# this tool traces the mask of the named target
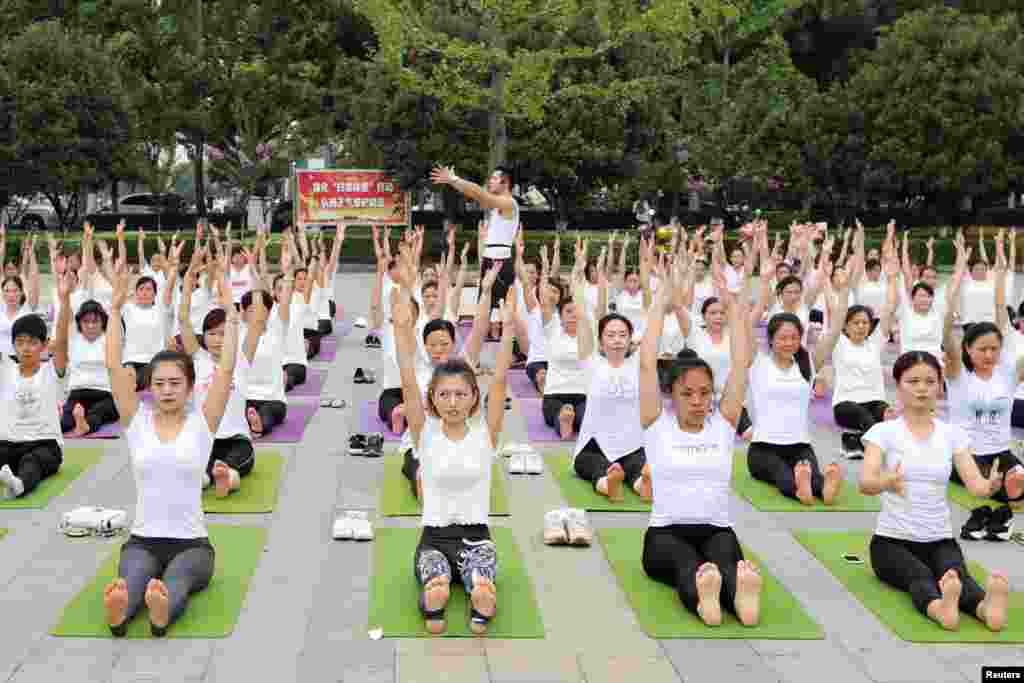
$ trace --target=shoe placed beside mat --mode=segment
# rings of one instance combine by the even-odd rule
[[[421,503],[414,495],[409,481],[402,472],[403,455],[389,455],[384,458],[384,478],[379,505],[379,514],[386,517],[409,516],[419,516],[423,513]],[[510,514],[504,479],[499,465],[496,461],[492,468],[490,516],[506,516]]]
[[[573,468],[571,454],[565,451],[548,451],[544,455],[549,470],[553,475],[568,506],[574,508],[580,508],[590,511],[615,512],[651,512],[651,503],[642,499],[631,487],[623,483],[623,503],[613,503],[605,496],[598,494],[591,483],[580,478]]]
[[[184,614],[167,632],[168,638],[221,638],[230,635],[237,623],[250,582],[264,551],[267,531],[260,527],[246,526],[208,525],[210,540],[216,551],[215,571],[209,586],[191,596]],[[103,590],[116,574],[120,549],[114,551],[95,576],[65,608],[59,621],[50,632],[54,636],[70,637],[111,638],[103,603]],[[127,638],[151,638],[147,609],[143,606],[128,626]]]
[[[854,483],[846,479],[842,482],[839,494],[833,505],[826,505],[818,499],[814,506],[805,506],[799,500],[787,498],[773,485],[753,478],[747,466],[746,453],[742,451],[735,451],[734,459],[732,487],[735,492],[752,504],[755,509],[765,512],[876,512],[880,510],[880,503],[877,496],[867,496],[860,493]]]
[[[602,528],[597,535],[606,556],[642,628],[650,637],[660,639],[689,639],[816,640],[824,639],[824,632],[799,603],[769,571],[762,561],[747,548],[743,548],[745,558],[756,563],[763,582],[760,611],[760,624],[750,627],[741,625],[732,614],[723,609],[723,622],[717,627],[708,627],[695,615],[688,611],[673,588],[648,577],[642,566],[643,541],[646,530],[641,528]]]
[[[42,480],[34,491],[27,495],[17,498],[6,500],[0,500],[0,509],[36,509],[45,508],[51,499],[63,493],[85,470],[99,462],[104,452],[102,448],[64,447],[63,452],[63,462],[57,473]]]
[[[275,509],[279,493],[284,462],[282,455],[277,451],[266,449],[258,449],[253,470],[246,476],[241,478],[241,488],[225,498],[217,498],[213,485],[205,490],[202,498],[204,511],[208,513],[268,513]]]
[[[1024,593],[1011,591],[1006,629],[998,633],[991,632],[975,617],[961,612],[958,631],[948,631],[915,609],[909,593],[895,589],[879,580],[871,567],[869,548],[871,532],[863,530],[802,530],[793,532],[797,541],[833,574],[861,604],[869,610],[898,637],[907,641],[921,643],[1024,643]],[[977,563],[968,561],[968,570],[984,589],[988,572]],[[851,564],[842,558],[847,554],[857,555],[864,560],[863,564]]]

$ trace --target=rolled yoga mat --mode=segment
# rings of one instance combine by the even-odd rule
[[[371,582],[368,628],[382,629],[384,637],[436,637],[426,631],[423,618],[418,607],[421,589],[413,573],[413,560],[422,530],[413,528],[377,528],[375,540],[373,574]],[[496,581],[497,593],[496,615],[489,625],[488,636],[494,638],[544,638],[545,631],[530,579],[526,572],[521,554],[510,529],[491,527],[490,532],[497,547],[498,569]],[[476,637],[469,628],[469,596],[463,589],[455,573],[446,612],[446,629],[443,635],[450,637]]]
[[[379,419],[378,412],[378,400],[370,400],[362,403],[360,413],[360,425],[359,432],[364,434],[371,433],[382,433],[386,442],[397,442],[401,441],[401,435],[390,432],[390,426],[384,423]]]
[[[210,540],[216,551],[214,576],[207,588],[191,595],[184,613],[168,630],[167,638],[222,638],[231,634],[237,623],[249,585],[265,546],[267,532],[262,527],[218,525],[208,525]],[[64,609],[59,621],[49,633],[62,637],[111,638],[103,603],[103,592],[106,585],[115,577],[120,554],[119,549],[114,551],[95,576]],[[128,626],[126,638],[151,638],[146,606],[144,604]]]
[[[298,398],[319,398],[327,375],[327,371],[318,369],[312,367],[308,367],[305,382],[294,387],[291,392],[288,392],[287,396]]]
[[[863,530],[801,530],[793,532],[796,539],[820,562],[869,610],[898,637],[906,641],[924,643],[1024,643],[1024,593],[1011,592],[1007,627],[999,633],[992,633],[974,616],[962,612],[958,631],[948,631],[915,609],[909,593],[895,589],[877,578],[870,564],[869,544],[872,532]],[[988,572],[978,563],[968,561],[968,570],[984,589]],[[851,564],[842,557],[846,554],[856,555],[863,560],[864,564]]]
[[[419,516],[423,513],[420,501],[414,495],[409,481],[402,472],[403,454],[384,456],[384,479],[379,506],[380,514],[387,517]],[[498,460],[496,459],[492,467],[490,506],[490,516],[506,516],[510,514],[504,479]]]
[[[529,442],[547,442],[570,443],[562,440],[559,434],[545,423],[542,410],[542,398],[526,398],[519,401],[522,413],[526,423],[526,429]]]
[[[0,509],[38,509],[45,508],[52,498],[62,494],[85,470],[99,462],[104,452],[102,448],[66,447],[63,450],[63,461],[57,473],[42,480],[33,492],[27,495],[12,499],[0,500]]]
[[[842,482],[839,493],[833,505],[826,506],[819,498],[813,506],[805,506],[799,500],[787,498],[773,485],[753,478],[748,469],[745,451],[736,451],[734,455],[732,486],[733,490],[753,505],[757,510],[767,512],[874,512],[880,510],[880,503],[877,497],[863,495],[857,489],[856,485],[848,480]]]
[[[254,444],[271,443],[299,443],[308,424],[318,408],[317,403],[293,402],[288,405],[285,421],[273,430],[270,435],[254,440]]]
[[[569,507],[580,508],[590,511],[613,512],[651,512],[651,503],[643,500],[629,485],[623,484],[624,501],[620,503],[613,503],[605,496],[598,494],[591,483],[580,478],[573,468],[573,460],[571,452],[561,451],[552,451],[544,455],[549,470],[553,475]]]
[[[212,486],[205,490],[202,498],[204,511],[208,513],[268,513],[275,509],[280,487],[284,462],[282,455],[278,451],[259,449],[256,454],[253,470],[246,476],[241,478],[241,486],[239,490],[231,493],[227,498],[218,498]]]
[[[762,578],[762,589],[760,609],[760,624],[749,628],[739,623],[735,616],[723,609],[723,621],[718,627],[709,627],[683,605],[676,590],[647,576],[642,566],[643,540],[646,529],[626,528],[603,528],[596,533],[610,564],[642,628],[651,638],[666,639],[722,639],[815,640],[824,638],[824,632],[799,603],[769,571],[757,556],[744,547],[744,558],[755,562]]]

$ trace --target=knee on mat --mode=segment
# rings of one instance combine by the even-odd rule
[[[433,580],[440,577],[450,579],[451,575],[451,568],[446,557],[439,551],[435,549],[427,549],[420,553],[417,559],[417,574],[422,585],[425,586]]]

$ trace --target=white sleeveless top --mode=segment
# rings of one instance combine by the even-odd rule
[[[183,427],[172,443],[163,443],[157,435],[151,406],[142,402],[125,433],[129,448],[137,494],[135,519],[132,528],[132,535],[150,538],[194,539],[208,537],[201,499],[205,471],[212,448],[214,437],[201,410],[189,407]]]
[[[519,225],[519,207],[513,198],[513,214],[511,218],[504,217],[498,209],[490,209],[488,216],[486,239],[486,245],[484,253],[484,257],[491,259],[507,259],[511,258],[517,230]]]
[[[441,420],[428,416],[420,433],[418,453],[423,491],[423,503],[422,526],[443,527],[455,524],[487,524],[489,515],[492,466],[496,453],[484,415],[483,410],[467,421],[468,431],[461,441],[453,442],[444,434]]]
[[[111,388],[105,357],[107,337],[105,333],[92,342],[89,341],[76,330],[71,331],[69,345],[67,387],[70,392],[77,389],[89,389],[110,392]]]
[[[622,366],[613,369],[607,359],[594,353],[590,358],[580,363],[590,374],[586,410],[576,444],[574,459],[593,437],[609,462],[613,462],[644,446],[644,434],[639,415],[639,360],[637,354],[626,358]]]

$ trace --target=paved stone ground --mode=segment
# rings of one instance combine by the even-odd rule
[[[331,681],[349,683],[440,681],[511,683],[570,682],[600,683],[693,681],[879,683],[977,681],[983,665],[1024,664],[1023,647],[915,645],[898,640],[797,544],[789,532],[795,528],[871,528],[874,515],[855,513],[760,514],[739,498],[733,500],[737,531],[826,630],[825,641],[652,640],[642,633],[598,546],[571,551],[543,546],[540,536],[543,511],[563,504],[551,475],[507,478],[512,516],[494,521],[511,528],[521,546],[547,628],[544,640],[369,639],[367,621],[372,545],[331,541],[330,528],[338,509],[375,509],[382,477],[381,462],[346,455],[348,432],[359,424],[354,410],[343,411],[319,409],[299,446],[281,448],[287,461],[278,508],[268,515],[211,516],[211,521],[266,526],[270,536],[234,634],[223,640],[124,641],[56,638],[47,634],[63,608],[101,564],[117,541],[67,539],[55,529],[61,514],[81,504],[133,507],[134,489],[123,441],[99,442],[106,456],[44,510],[0,510],[0,524],[12,532],[0,542],[0,681],[27,683],[59,681],[142,682]],[[351,406],[374,396],[378,388],[352,385],[353,367],[378,365],[377,352],[363,349],[361,329],[341,341],[324,393],[346,399]],[[1013,586],[1024,587],[1024,552],[1014,544],[975,543],[964,546],[969,558],[1009,570]],[[339,279],[339,299],[355,315],[365,314],[371,281],[369,274],[352,274]],[[646,526],[645,514],[591,514],[595,527]],[[836,459],[839,435],[815,428],[813,439],[822,464]],[[508,439],[525,441],[525,424],[515,402],[505,425]],[[415,525],[416,520],[380,519],[378,525]],[[953,505],[956,528],[968,515]],[[855,480],[860,466],[852,466],[846,476]]]

